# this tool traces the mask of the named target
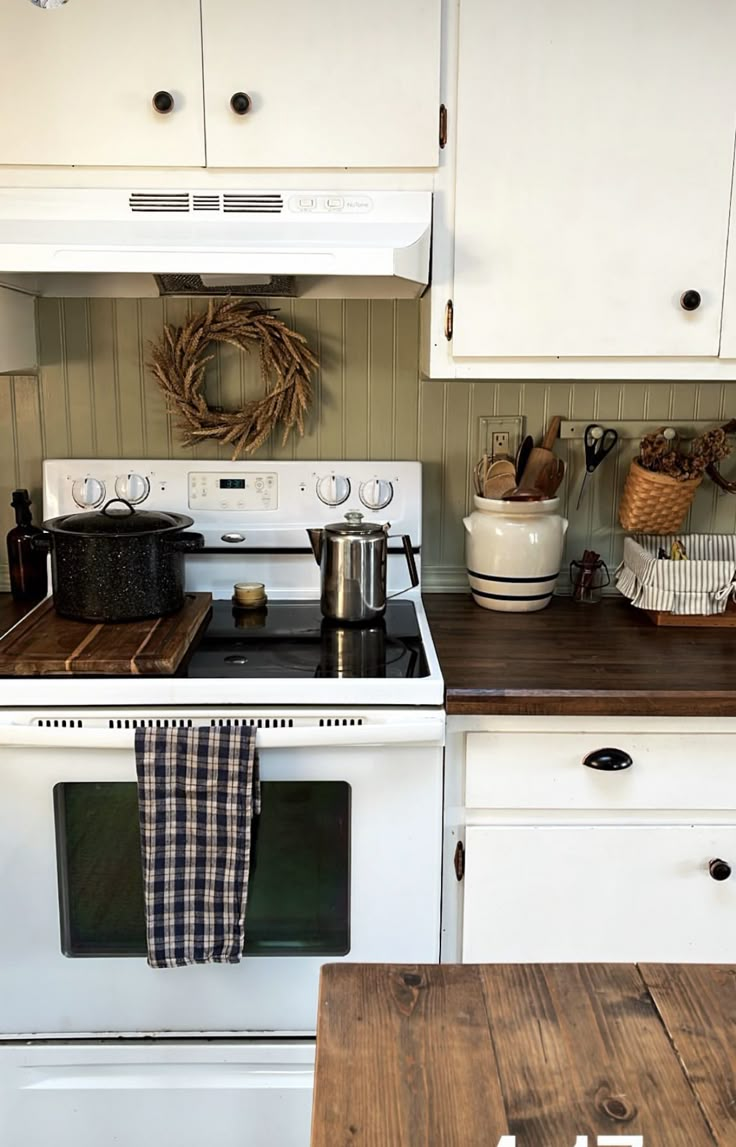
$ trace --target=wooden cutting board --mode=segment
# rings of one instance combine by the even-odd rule
[[[170,675],[175,673],[187,651],[209,617],[212,598],[210,593],[187,593],[181,611],[162,618],[122,623],[103,623],[76,621],[64,618],[55,612],[52,598],[47,599],[0,640],[0,675],[26,676],[51,675]]]

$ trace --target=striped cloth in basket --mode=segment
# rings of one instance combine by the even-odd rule
[[[679,615],[716,615],[724,612],[730,597],[736,598],[736,535],[694,535],[655,536],[639,535],[625,539],[623,560],[616,572],[616,586],[634,605],[644,609],[665,611]],[[688,560],[678,561],[657,558],[660,548],[669,554],[674,540],[683,544]]]
[[[195,728],[138,728],[135,739],[148,955],[148,964],[158,968],[204,963],[237,963],[243,954],[253,819],[260,811],[260,787],[254,729],[246,726]]]

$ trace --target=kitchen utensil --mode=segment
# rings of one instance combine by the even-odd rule
[[[119,623],[102,623],[70,619],[59,615],[54,609],[53,598],[46,599],[0,640],[0,674],[17,677],[45,678],[58,676],[141,677],[173,676],[211,615],[212,595],[208,593],[185,593],[182,608],[164,619],[149,619]]]
[[[204,537],[200,534],[183,532],[194,523],[190,517],[176,513],[138,510],[121,498],[109,500],[100,511],[65,515],[43,522],[43,533],[33,540],[35,545],[51,552],[54,605],[58,613],[67,618],[101,622],[120,622],[159,617],[180,610],[184,602],[183,554],[204,548]],[[110,509],[117,502],[124,506],[124,510]]]
[[[558,436],[561,423],[561,416],[555,415],[551,420],[542,441],[539,447],[533,447],[528,457],[524,468],[519,479],[519,484],[525,487],[533,487],[538,485],[538,477],[543,470],[556,460],[552,448]]]
[[[324,617],[337,621],[359,624],[383,616],[388,598],[386,592],[389,525],[376,522],[363,522],[363,513],[352,511],[345,514],[345,520],[327,525],[322,529],[307,529],[315,558],[321,570],[321,607]],[[411,588],[418,585],[419,579],[413,555],[413,545],[409,535],[402,535],[401,539],[411,580]]]
[[[528,434],[522,441],[517,452],[515,463],[516,463],[516,483],[520,484],[530,455],[534,447],[534,439]]]
[[[508,612],[530,612],[542,609],[550,602],[557,581],[568,522],[558,515],[559,499],[546,499],[536,490],[530,492],[522,490],[511,495],[511,500],[493,501],[475,497],[475,511],[464,519],[466,534],[466,564],[471,592],[476,603],[485,609]]]
[[[489,476],[485,483],[482,496],[488,499],[496,499],[504,497],[515,485],[515,473],[501,473]]]
[[[593,474],[615,446],[618,440],[618,434],[616,430],[602,427],[596,424],[589,424],[584,433],[586,471],[581,486],[575,509],[579,509],[588,478]]]
[[[551,455],[547,462],[543,463],[534,481],[534,486],[549,497],[555,496],[562,482],[565,471],[565,464],[562,459]]]

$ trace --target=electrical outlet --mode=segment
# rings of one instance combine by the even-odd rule
[[[484,416],[479,419],[479,426],[478,457],[487,454],[492,460],[502,456],[515,457],[522,438],[524,421],[522,416]]]

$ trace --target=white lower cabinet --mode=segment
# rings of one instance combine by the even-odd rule
[[[215,1142],[246,1144],[250,1147],[309,1147],[314,1059],[313,1042],[174,1043],[83,1043],[74,1044],[0,1044],[0,1143],[5,1147],[96,1147],[114,1143],[118,1147],[159,1147],[168,1143],[181,1147],[196,1147]]]
[[[736,878],[715,880],[708,869],[712,862],[736,855],[736,826],[655,826],[537,826],[471,827],[467,829],[463,948],[463,962],[550,962],[581,961],[720,962],[736,960]]]
[[[736,786],[733,779],[736,719],[449,717],[447,737],[442,960],[469,962],[736,962]],[[612,761],[618,769],[594,768]]]

